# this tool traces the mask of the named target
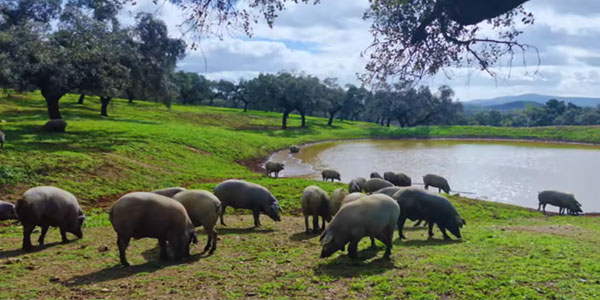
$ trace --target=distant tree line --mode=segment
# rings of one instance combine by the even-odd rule
[[[396,125],[404,127],[422,125],[453,124],[462,110],[462,105],[452,99],[454,93],[448,86],[441,86],[437,93],[432,93],[429,88],[424,86],[416,88],[406,83],[380,86],[371,90],[350,84],[342,87],[336,78],[320,79],[311,75],[282,72],[275,74],[261,74],[255,78],[248,80],[243,79],[236,83],[224,80],[211,81],[196,73],[180,71],[172,74],[172,81],[176,88],[177,94],[174,98],[177,103],[192,105],[197,104],[212,105],[238,108],[282,112],[282,128],[287,128],[287,120],[291,112],[297,112],[301,118],[301,127],[306,127],[306,115],[328,117],[328,125],[331,127],[336,117],[341,120],[358,120],[374,122],[384,126]]]
[[[484,112],[479,112],[471,115],[465,114],[460,115],[457,124],[474,125],[502,126],[507,127],[527,127],[540,126],[563,125],[600,125],[600,108],[582,107],[562,101],[551,99],[544,106],[536,107],[531,106],[527,107],[523,110],[516,110],[508,112],[502,112],[495,110]]]

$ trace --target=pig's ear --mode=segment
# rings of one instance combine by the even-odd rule
[[[330,231],[326,231],[324,235],[322,235],[320,239],[321,245],[325,245],[330,243],[332,241],[333,237],[333,233]]]
[[[459,216],[456,216],[456,219],[459,226],[467,225],[466,224],[466,223],[464,219]]]

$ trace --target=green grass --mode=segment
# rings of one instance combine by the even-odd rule
[[[600,294],[600,219],[592,217],[547,217],[520,207],[474,200],[456,196],[449,197],[467,222],[461,241],[443,242],[438,231],[433,241],[426,238],[426,230],[409,228],[406,233],[408,240],[395,242],[391,261],[381,260],[382,251],[368,250],[368,241],[361,242],[359,260],[353,262],[342,253],[320,260],[318,237],[304,235],[304,221],[298,214],[300,193],[306,185],[316,184],[330,191],[343,185],[288,178],[275,180],[254,172],[238,162],[254,163],[271,152],[291,145],[321,140],[358,138],[497,137],[600,143],[600,127],[533,128],[455,127],[386,128],[362,122],[335,122],[333,128],[327,128],[325,119],[308,117],[308,128],[301,130],[299,117],[292,114],[289,131],[279,130],[280,114],[251,111],[244,113],[237,109],[175,106],[170,110],[159,104],[140,102],[130,105],[118,99],[109,108],[109,118],[99,117],[99,101],[89,97],[84,105],[76,105],[77,95],[66,96],[61,102],[63,116],[70,123],[66,134],[48,134],[40,130],[46,119],[45,105],[38,93],[0,99],[0,129],[8,135],[5,150],[0,152],[0,199],[15,201],[24,190],[35,185],[52,184],[73,192],[84,205],[88,217],[83,239],[66,245],[57,244],[60,238],[56,229],[49,231],[46,250],[30,253],[19,252],[21,229],[15,222],[4,222],[0,228],[0,299],[25,298],[119,298],[126,299],[231,298],[432,299],[597,299]],[[210,257],[198,257],[204,244],[194,247],[192,261],[176,264],[157,261],[156,241],[147,239],[132,242],[128,254],[132,268],[119,268],[114,234],[105,212],[111,203],[127,192],[175,186],[210,189],[226,178],[243,178],[266,186],[275,194],[287,214],[281,223],[273,223],[263,218],[264,229],[249,230],[251,216],[227,213],[228,228],[218,227],[220,241],[216,253]]]

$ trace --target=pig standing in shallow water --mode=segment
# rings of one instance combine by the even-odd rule
[[[63,244],[68,242],[66,234],[68,232],[73,234],[79,238],[83,237],[81,227],[85,219],[85,217],[74,195],[64,190],[50,186],[41,186],[30,189],[24,193],[22,198],[17,201],[16,206],[16,212],[23,226],[23,250],[27,251],[32,249],[32,245],[30,240],[30,236],[36,226],[40,226],[42,231],[38,240],[40,246],[43,246],[45,236],[50,226],[59,227]]]
[[[268,161],[265,165],[265,169],[268,177],[270,177],[274,172],[274,177],[277,178],[280,171],[282,171],[284,168],[285,167],[283,163],[276,162],[272,161]]]
[[[214,190],[214,194],[221,202],[221,211],[220,218],[222,226],[226,226],[223,219],[227,206],[230,206],[237,209],[250,209],[253,213],[255,227],[260,227],[261,225],[259,218],[261,211],[275,221],[281,221],[279,213],[281,209],[278,202],[272,194],[265,188],[260,185],[241,180],[226,180],[218,185]]]
[[[336,178],[339,181],[341,181],[341,177],[339,173],[337,171],[329,169],[327,169],[322,171],[322,177],[323,181],[328,181],[330,178],[332,183],[333,182]]]
[[[427,190],[429,186],[437,187],[439,192],[443,191],[448,194],[451,190],[449,186],[448,182],[444,177],[437,175],[432,174],[428,174],[423,177],[424,187]]]

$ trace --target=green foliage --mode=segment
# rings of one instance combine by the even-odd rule
[[[464,119],[454,124],[474,124],[494,126],[513,127],[521,127],[573,125],[600,125],[600,108],[580,107],[571,103],[565,104],[565,102],[551,99],[544,106],[538,107],[529,106],[522,110],[515,110],[502,113],[498,111],[494,110],[487,112],[478,112],[472,115],[465,115]]]

